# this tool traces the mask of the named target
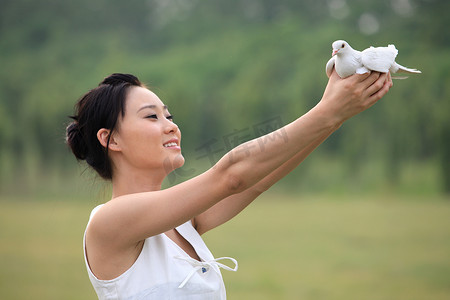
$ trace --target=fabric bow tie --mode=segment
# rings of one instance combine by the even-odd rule
[[[192,277],[197,271],[202,270],[202,274],[208,271],[212,266],[216,266],[220,268],[222,268],[229,271],[237,271],[238,267],[238,265],[237,261],[233,258],[227,257],[223,257],[207,261],[199,261],[190,257],[175,256],[174,258],[186,261],[187,262],[193,266],[194,268],[187,276],[184,280],[179,286],[178,288],[183,288],[185,285]],[[234,269],[217,261],[221,261],[222,260],[231,260],[235,265]],[[212,269],[216,270],[215,268]]]

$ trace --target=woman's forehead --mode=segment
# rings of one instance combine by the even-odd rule
[[[137,112],[143,108],[148,107],[162,109],[168,109],[164,104],[159,98],[156,94],[146,88],[140,87],[132,87],[129,91],[127,97],[127,101],[126,105],[127,107],[127,111],[133,112]]]

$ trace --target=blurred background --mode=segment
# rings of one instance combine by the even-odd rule
[[[423,71],[405,80],[397,80],[388,95],[369,110],[348,121],[298,168],[250,209],[216,232],[205,236],[216,256],[236,256],[243,266],[237,274],[225,275],[230,299],[343,299],[377,299],[450,299],[450,18],[450,2],[446,0],[330,0],[326,1],[262,0],[127,0],[0,0],[0,299],[95,299],[82,260],[81,238],[90,210],[110,197],[108,185],[76,160],[65,144],[65,130],[77,99],[111,73],[118,72],[135,74],[167,104],[183,134],[182,146],[186,165],[168,176],[165,186],[170,186],[195,176],[210,167],[231,147],[280,127],[305,113],[320,100],[328,79],[324,71],[333,40],[344,39],[357,50],[394,43],[399,51],[397,63]],[[273,242],[269,248],[264,237],[269,231]],[[234,247],[240,240],[242,247]]]

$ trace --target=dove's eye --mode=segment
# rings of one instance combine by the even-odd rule
[[[345,46],[345,44],[342,44],[341,48],[344,48]]]

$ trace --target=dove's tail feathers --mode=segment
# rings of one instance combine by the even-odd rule
[[[416,74],[423,73],[420,70],[403,67],[400,67],[397,72],[406,73],[412,73]]]
[[[393,73],[399,73],[397,72],[405,73],[409,73],[416,74],[423,73],[420,70],[409,68],[403,66],[396,63],[395,64],[391,69],[390,71]]]

